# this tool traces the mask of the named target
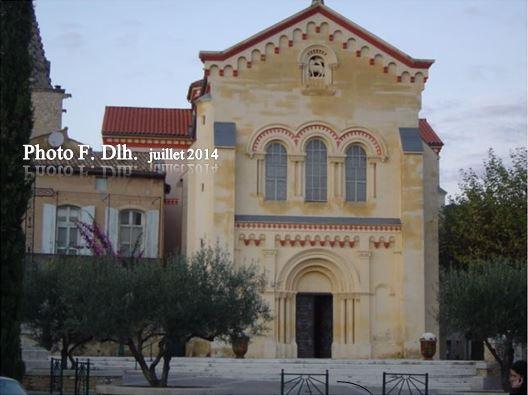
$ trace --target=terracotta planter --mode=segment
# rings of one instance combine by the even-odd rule
[[[432,360],[436,352],[436,345],[437,341],[435,340],[427,340],[421,339],[420,342],[420,348],[422,356],[424,360]]]
[[[247,353],[249,341],[249,337],[245,336],[240,336],[242,337],[233,338],[231,342],[233,351],[235,354],[236,358],[241,359],[243,359],[246,353]]]

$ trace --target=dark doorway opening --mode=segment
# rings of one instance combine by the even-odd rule
[[[298,358],[331,358],[331,349],[333,338],[333,309],[332,294],[327,294],[299,293],[296,297],[296,339],[298,354]]]

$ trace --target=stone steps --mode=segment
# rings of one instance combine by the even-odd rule
[[[429,373],[430,387],[439,394],[460,394],[474,390],[482,390],[484,386],[484,377],[480,376],[478,370],[486,366],[484,362],[468,361],[432,361],[410,360],[332,360],[298,359],[294,360],[276,359],[243,359],[217,358],[172,358],[171,363],[171,375],[180,374],[203,377],[241,378],[247,380],[275,381],[279,380],[281,369],[289,373],[323,373],[328,369],[330,376],[330,381],[335,384],[337,380],[352,381],[368,387],[377,387],[381,386],[383,372],[410,373]],[[92,372],[104,370],[118,370],[124,372],[127,377],[136,377],[141,378],[142,374],[136,367],[135,360],[131,357],[85,357],[90,359],[92,363]],[[49,368],[49,358],[40,361],[42,369]]]

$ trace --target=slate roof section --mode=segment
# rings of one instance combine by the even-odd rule
[[[419,125],[420,135],[424,142],[426,142],[430,147],[440,149],[444,144],[437,134],[433,129],[426,119],[419,119]]]
[[[214,143],[216,147],[227,147],[232,148],[236,146],[236,127],[235,123],[229,122],[214,122]]]
[[[106,106],[105,111],[102,128],[102,136],[132,136],[192,138],[191,132],[192,120],[192,109],[162,108],[128,107]]]
[[[422,153],[423,151],[422,139],[420,134],[420,130],[417,128],[400,128],[399,130],[401,142],[402,149],[404,153]]]

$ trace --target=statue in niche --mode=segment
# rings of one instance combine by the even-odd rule
[[[308,71],[309,77],[314,78],[324,78],[325,76],[325,65],[324,60],[322,57],[318,56],[314,56],[309,59],[308,66]]]

